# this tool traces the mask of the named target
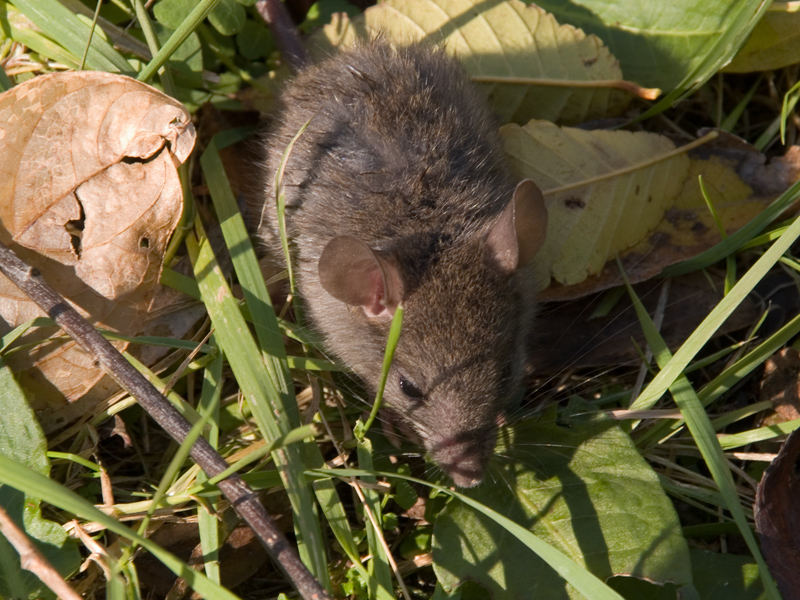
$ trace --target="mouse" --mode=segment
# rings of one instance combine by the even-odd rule
[[[374,392],[378,384],[389,327],[397,306],[403,306],[404,320],[384,392],[384,408],[407,423],[421,441],[429,456],[459,488],[472,488],[483,481],[504,413],[520,390],[526,361],[526,343],[533,326],[535,292],[529,265],[545,239],[547,213],[541,191],[532,180],[515,181],[507,166],[495,121],[481,92],[472,84],[456,60],[437,47],[421,43],[397,46],[376,38],[303,67],[281,93],[278,112],[264,140],[263,192],[247,204],[246,218],[258,247],[280,265],[283,259],[273,181],[287,147],[303,127],[284,163],[285,226],[296,284],[309,325],[321,335],[323,346]]]

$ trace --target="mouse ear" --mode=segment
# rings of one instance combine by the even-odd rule
[[[318,271],[322,287],[335,298],[353,306],[361,306],[368,317],[390,317],[402,299],[403,287],[399,271],[395,265],[362,241],[350,236],[340,236],[331,240],[324,249],[318,264]]]
[[[547,226],[547,212],[542,194],[537,185],[531,179],[522,180],[516,187],[513,196],[493,225],[487,236],[487,250],[495,262],[504,270],[510,272],[515,270],[519,266],[527,264],[541,247],[544,242]]]

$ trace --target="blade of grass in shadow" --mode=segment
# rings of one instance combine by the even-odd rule
[[[280,418],[280,432],[285,433],[301,424],[294,393],[294,389],[286,358],[281,331],[264,282],[253,247],[228,182],[215,142],[212,140],[200,160],[226,244],[230,250],[233,263],[254,327],[260,351],[253,347],[249,356],[240,356],[237,361],[252,362],[259,356],[263,380],[265,375],[273,391],[271,401]],[[328,585],[327,565],[319,520],[313,506],[313,499],[303,473],[306,467],[303,448],[293,445],[286,449],[288,470],[283,474],[287,479],[287,487],[295,514],[298,536],[312,571],[324,585]],[[235,373],[234,358],[220,336],[220,341]],[[237,318],[245,321],[236,307]],[[267,429],[262,428],[262,433],[267,436]],[[266,439],[274,439],[277,435],[273,434]],[[248,340],[253,341],[247,331]]]
[[[23,492],[33,498],[43,499],[48,503],[87,521],[94,522],[130,541],[138,544],[149,552],[177,576],[185,579],[190,587],[209,600],[238,600],[237,596],[212,581],[182,561],[147,538],[141,536],[128,528],[115,519],[102,512],[76,493],[27,467],[0,455],[0,483],[8,485]]]
[[[212,363],[204,370],[202,387],[198,405],[198,412],[203,418],[208,417],[210,428],[206,437],[213,448],[218,449],[219,443],[219,430],[220,402],[222,386],[222,370],[223,364],[222,353],[218,353]],[[199,537],[201,546],[205,572],[209,579],[218,583],[221,581],[219,554],[222,544],[219,527],[219,521],[204,503],[198,503],[197,513]],[[198,483],[204,483],[208,479],[204,472],[200,471],[197,478]],[[216,513],[217,503],[212,501],[212,506]]]
[[[511,535],[520,541],[541,558],[563,578],[586,598],[592,600],[624,600],[623,597],[586,569],[560,551],[544,541],[527,529],[489,507],[455,490],[417,478],[396,473],[384,472],[369,472],[358,469],[321,469],[312,473],[326,478],[331,477],[361,478],[378,476],[390,479],[401,479],[434,489],[445,494],[452,496],[503,527]]]
[[[768,598],[781,600],[775,583],[760,552],[758,544],[741,505],[733,478],[711,422],[687,377],[680,373],[670,384],[669,389],[704,460],[717,486],[722,497],[750,551],[758,564],[763,584]],[[620,271],[633,304],[643,332],[657,363],[663,370],[672,357],[670,352],[652,320],[630,284],[620,264]]]
[[[100,35],[91,36],[92,28],[90,24],[82,20],[56,0],[13,0],[13,5],[29,19],[49,38],[61,46],[73,56],[76,66],[80,64],[90,35],[92,39],[86,58],[86,66],[93,70],[131,74],[135,71],[131,64]]]
[[[800,218],[797,218],[781,236],[753,265],[699,325],[639,395],[629,408],[633,410],[643,410],[651,408],[679,376],[721,325],[725,321],[800,235]],[[800,189],[800,182],[791,187]]]

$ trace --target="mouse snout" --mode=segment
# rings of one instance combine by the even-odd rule
[[[433,459],[452,480],[457,487],[464,488],[470,488],[478,485],[482,482],[489,459],[491,455],[496,437],[494,428],[477,431],[473,431],[429,441],[427,445]]]

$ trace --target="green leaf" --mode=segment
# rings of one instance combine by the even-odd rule
[[[297,27],[301,32],[308,33],[330,21],[334,13],[344,13],[351,18],[359,13],[359,9],[347,0],[318,0],[309,8],[304,21]]]
[[[759,576],[758,566],[753,562],[751,557],[717,553],[693,548],[691,555],[695,588],[702,600],[755,600],[762,597],[763,589]]]
[[[153,14],[158,22],[168,28],[174,30],[178,28],[184,20],[195,4],[195,0],[159,0],[153,7]]]
[[[0,421],[0,455],[25,465],[44,476],[48,476],[50,469],[49,461],[46,456],[47,442],[22,390],[18,385],[8,367],[0,363],[0,414],[4,415]],[[74,543],[58,523],[42,518],[40,501],[36,498],[26,497],[22,492],[0,484],[0,505],[4,507],[11,517],[26,533],[55,568],[64,576],[77,569],[80,563],[80,556]],[[0,598],[39,598],[45,587],[33,573],[21,569],[19,555],[0,535]]]
[[[488,475],[496,482],[470,491],[467,495],[520,524],[542,540],[549,543],[602,579],[617,574],[626,574],[658,582],[691,583],[689,556],[674,509],[663,491],[657,477],[639,454],[628,436],[609,420],[598,419],[565,427],[543,420],[525,420],[512,430],[502,432],[499,453],[509,460]],[[435,571],[446,590],[467,579],[477,582],[491,593],[493,598],[565,598],[565,583],[545,562],[529,553],[508,531],[460,503],[452,502],[435,522],[433,548]],[[581,597],[573,588],[567,588],[570,597]]]
[[[245,23],[247,15],[243,7],[234,0],[219,0],[218,5],[208,14],[208,20],[217,31],[222,34],[228,36],[233,35],[241,31]]]
[[[642,2],[637,0],[623,0],[612,2],[605,0],[538,0],[537,4],[553,13],[562,22],[569,23],[601,38],[620,61],[624,75],[640,84],[674,91],[662,103],[671,104],[674,100],[704,83],[733,57],[770,3],[766,0],[677,0],[667,3]]]
[[[776,2],[771,4],[763,19],[758,23],[745,44],[726,68],[725,72],[740,73],[778,69],[800,62],[800,11],[794,2]]]
[[[264,25],[248,19],[236,36],[236,43],[242,56],[250,60],[254,60],[267,57],[275,48],[271,33],[268,28]]]

